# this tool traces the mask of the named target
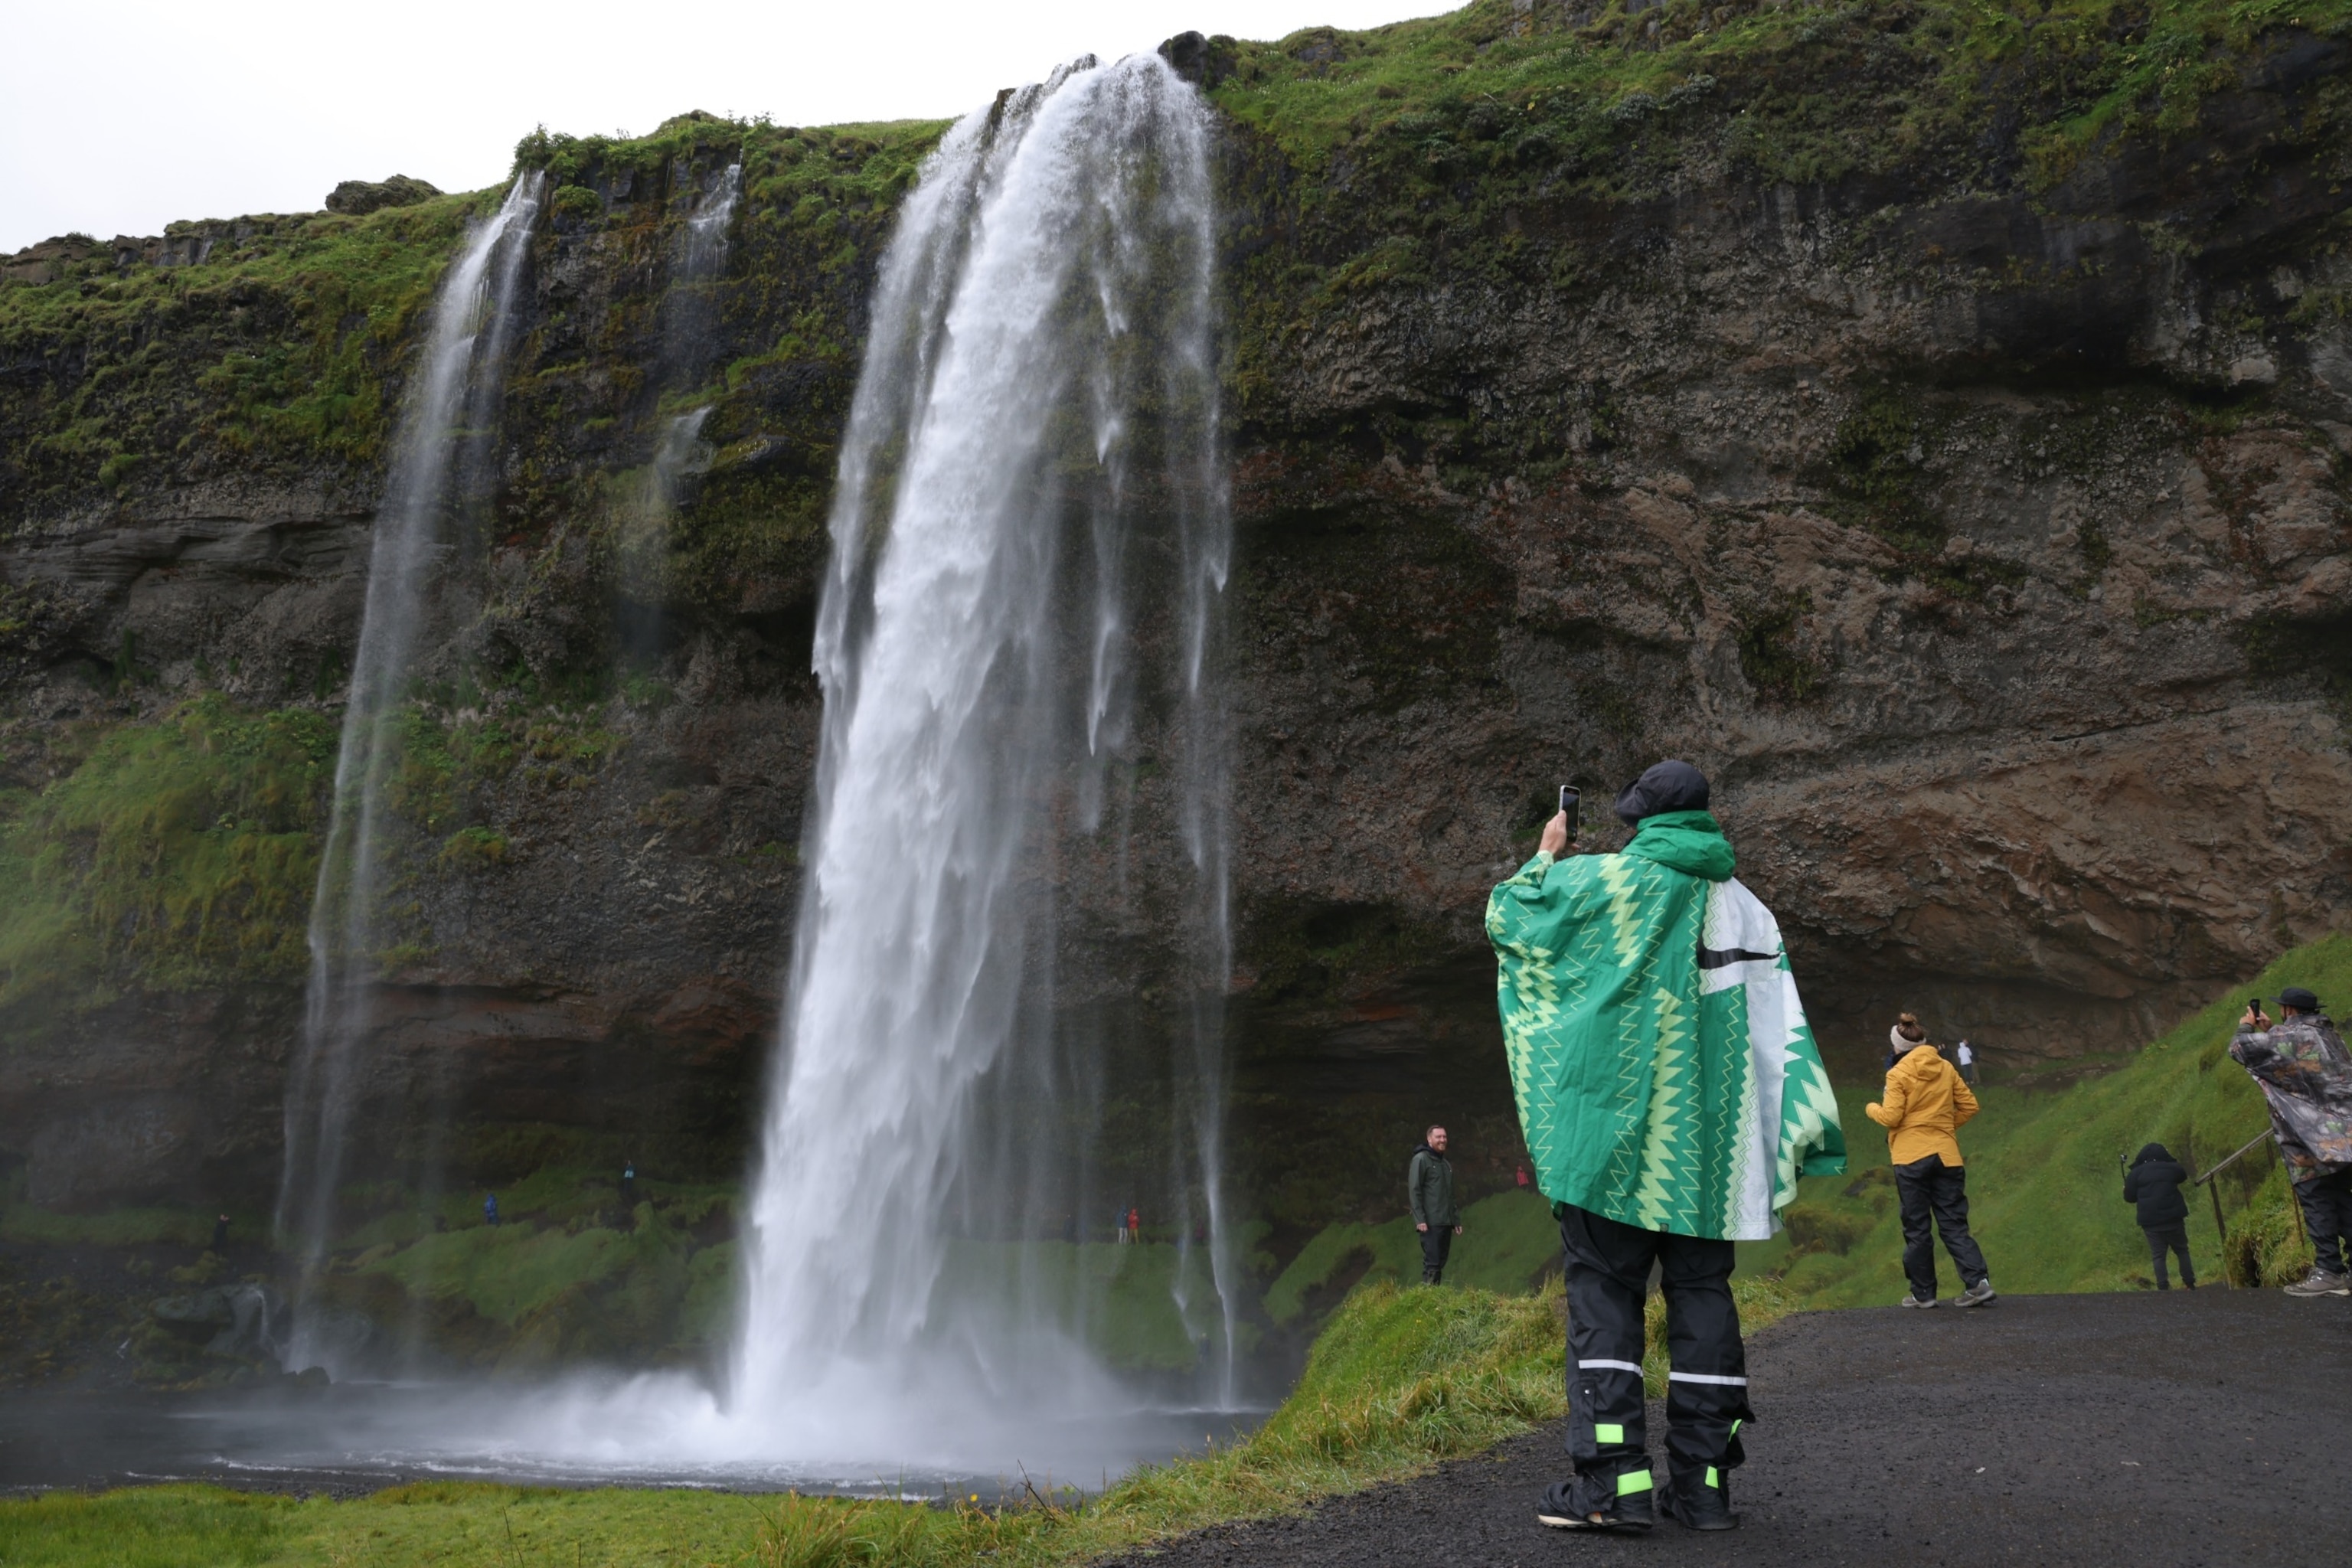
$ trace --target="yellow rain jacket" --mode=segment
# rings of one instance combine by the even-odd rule
[[[1957,1128],[1978,1113],[1979,1102],[1955,1068],[1944,1060],[1933,1044],[1922,1044],[1899,1060],[1887,1073],[1883,1103],[1867,1104],[1864,1113],[1888,1130],[1892,1163],[1901,1167],[1936,1153],[1948,1167],[1964,1164],[1955,1135]]]

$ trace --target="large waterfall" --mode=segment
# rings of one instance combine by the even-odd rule
[[[397,755],[393,730],[418,649],[435,570],[452,541],[446,520],[470,488],[479,432],[494,427],[513,297],[543,183],[541,174],[518,176],[497,214],[474,230],[441,283],[404,405],[383,501],[375,521],[361,632],[350,677],[336,765],[330,829],[322,853],[309,927],[310,960],[302,1047],[290,1077],[285,1113],[286,1154],[275,1218],[279,1234],[300,1250],[306,1288],[332,1237],[350,1122],[364,1088],[378,954],[387,775]],[[298,1319],[295,1365],[326,1354],[307,1313]]]
[[[1100,1407],[1114,1387],[1090,1347],[1089,1259],[1110,1262],[1113,1214],[1143,1202],[1168,1300],[1197,1359],[1177,1374],[1192,1398],[1230,1399],[1237,1279],[1220,1189],[1220,1002],[1227,961],[1223,719],[1214,670],[1230,531],[1219,457],[1208,112],[1195,93],[1154,56],[1102,66],[1085,60],[956,124],[908,196],[877,282],[862,376],[842,451],[814,658],[826,710],[786,1017],[755,1184],[731,1402],[794,1433],[793,1447],[918,1457],[954,1419],[1007,1395],[1032,1415]],[[1161,1085],[1150,1175],[1104,1176],[1102,1111],[1112,1072]],[[1072,1005],[1094,984],[1103,1005]]]

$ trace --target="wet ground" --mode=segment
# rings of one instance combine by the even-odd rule
[[[1533,1517],[1543,1487],[1566,1473],[1557,1432],[1540,1433],[1414,1480],[1331,1501],[1299,1518],[1202,1531],[1139,1561],[1152,1567],[1426,1568],[1611,1562],[1922,1568],[1968,1564],[2259,1564],[2268,1568],[2352,1563],[2352,1300],[2208,1288],[2191,1292],[2008,1298],[1982,1311],[1874,1310],[1801,1314],[1757,1337],[1749,1349],[1756,1420],[1745,1433],[1749,1461],[1733,1479],[1740,1530],[1702,1536],[1663,1521],[1645,1537],[1546,1531]],[[1650,1440],[1662,1467],[1663,1411],[1652,1409]]]

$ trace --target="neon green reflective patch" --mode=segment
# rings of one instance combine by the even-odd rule
[[[1622,1424],[1605,1424],[1596,1423],[1594,1430],[1596,1443],[1608,1444],[1622,1444],[1624,1440],[1624,1429]]]
[[[1631,1493],[1652,1490],[1654,1485],[1651,1470],[1645,1469],[1621,1474],[1617,1481],[1617,1495],[1622,1496]]]
[[[1720,1484],[1718,1468],[1710,1466],[1706,1472],[1706,1485],[1711,1488],[1719,1488]]]
[[[1744,1418],[1734,1419],[1730,1430],[1730,1436],[1736,1436],[1744,1422]]]

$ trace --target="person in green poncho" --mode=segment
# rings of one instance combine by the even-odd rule
[[[1729,1290],[1735,1241],[1772,1236],[1801,1175],[1842,1173],[1845,1152],[1836,1108],[1770,911],[1733,877],[1735,854],[1708,806],[1709,784],[1695,766],[1670,761],[1652,767],[1618,798],[1616,813],[1636,831],[1620,854],[1577,854],[1565,814],[1546,826],[1537,855],[1490,895],[1486,925],[1498,959],[1498,1003],[1514,1092],[1538,1182],[1560,1224],[1569,1307],[1568,1443],[1574,1475],[1547,1491],[1538,1519],[1554,1528],[1647,1530],[1654,1521],[1654,1485],[1643,1427],[1643,1298],[1654,1265],[1667,1305],[1669,1356],[1666,1515],[1697,1530],[1734,1528],[1727,1477],[1743,1459],[1739,1428],[1751,1417],[1738,1312]]]

